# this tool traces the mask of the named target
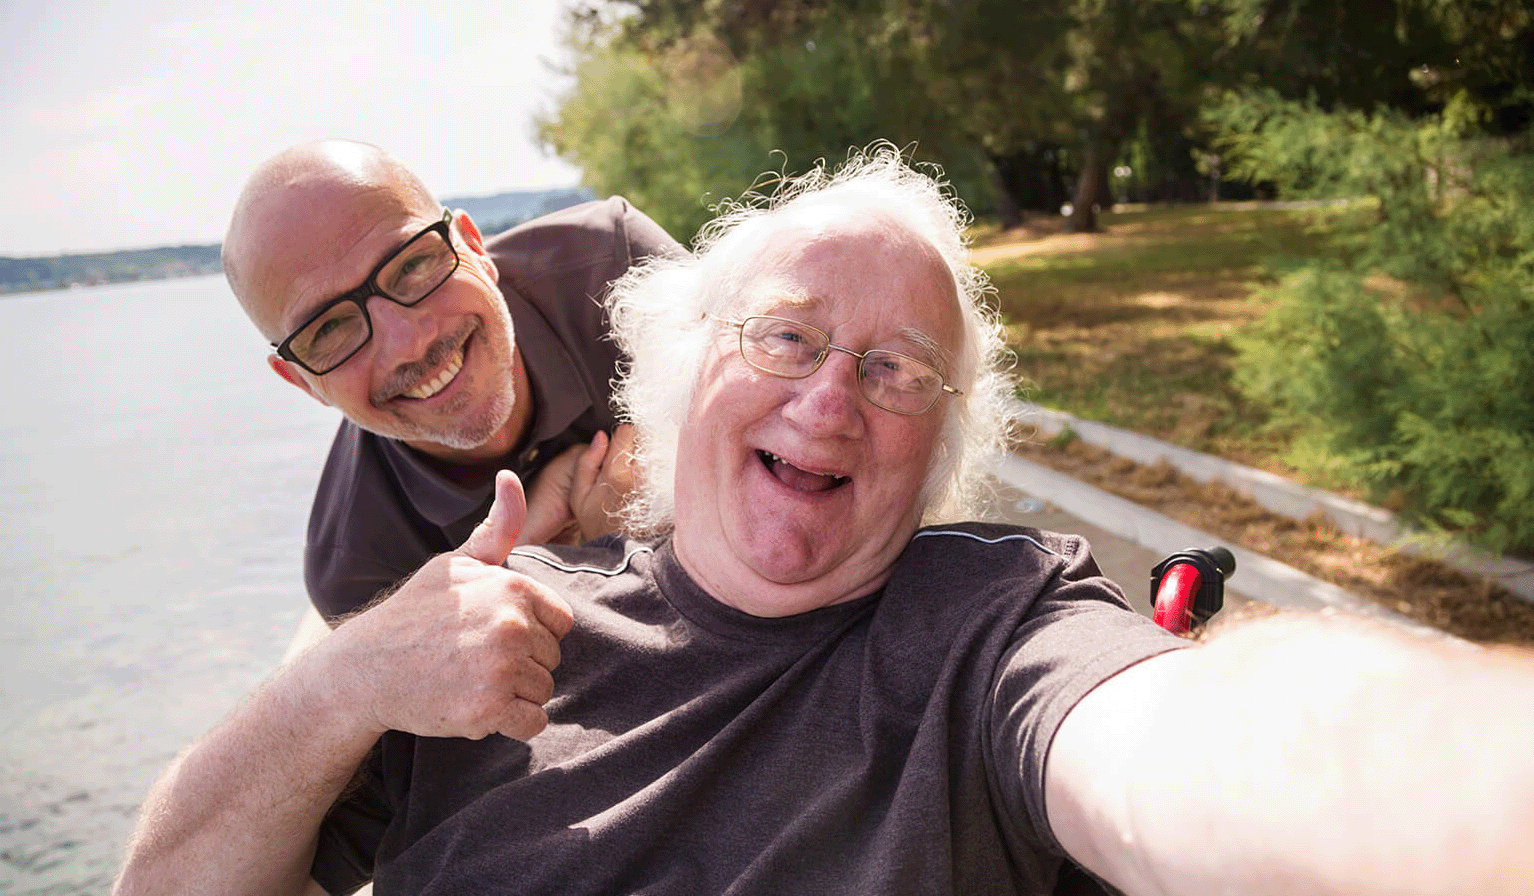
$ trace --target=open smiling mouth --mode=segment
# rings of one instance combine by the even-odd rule
[[[441,392],[452,383],[462,369],[465,357],[465,344],[459,344],[447,359],[447,365],[432,378],[400,393],[401,397],[417,400],[425,400],[433,397]]]
[[[842,486],[851,481],[849,477],[827,473],[818,473],[801,469],[770,452],[758,449],[757,456],[772,475],[792,489],[803,492],[826,492]]]

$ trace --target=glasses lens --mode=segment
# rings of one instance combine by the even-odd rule
[[[288,350],[302,363],[317,373],[326,372],[343,362],[367,341],[371,334],[370,325],[360,305],[353,301],[343,301],[331,307],[296,333],[288,343]]]
[[[807,376],[816,369],[827,348],[828,342],[824,334],[813,328],[789,320],[769,317],[749,317],[742,324],[740,345],[743,358],[753,366],[772,374],[795,378]]]
[[[863,390],[870,401],[879,406],[903,414],[920,414],[929,408],[935,401],[942,388],[942,379],[938,372],[927,364],[897,353],[882,351],[871,351],[864,356],[861,367]]]
[[[440,230],[433,229],[422,233],[403,247],[377,272],[375,282],[381,292],[398,303],[409,305],[420,301],[447,280],[457,267],[458,259],[456,252]]]

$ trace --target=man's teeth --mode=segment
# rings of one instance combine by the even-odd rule
[[[439,374],[429,381],[421,384],[412,389],[402,393],[405,397],[413,399],[425,399],[430,398],[442,391],[447,385],[451,383],[462,368],[464,358],[462,346],[453,353],[446,366]]]

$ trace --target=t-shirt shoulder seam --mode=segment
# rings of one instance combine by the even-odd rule
[[[589,564],[568,563],[541,550],[524,547],[513,548],[508,556],[515,556],[537,561],[553,569],[568,573],[592,573],[609,577],[614,577],[626,573],[636,555],[653,553],[653,548],[646,545],[633,545],[611,566],[601,566]]]
[[[993,545],[1011,541],[1025,542],[1052,556],[1063,557],[1061,553],[1028,534],[1020,532],[991,537],[959,529],[927,529],[916,532],[914,538],[933,537],[956,537],[968,539],[988,545]]]

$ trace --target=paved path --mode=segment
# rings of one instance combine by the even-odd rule
[[[1009,456],[995,466],[995,473],[1003,484],[992,514],[1010,522],[1086,536],[1105,575],[1119,583],[1136,609],[1148,613],[1151,599],[1149,588],[1150,570],[1166,556],[1182,550],[1223,545],[1236,557],[1237,567],[1226,588],[1226,607],[1233,608],[1251,599],[1279,608],[1303,610],[1338,610],[1395,624],[1425,634],[1442,637],[1443,633],[1284,564],[1233,545],[1146,508],[1019,457]]]
[[[1429,555],[1472,577],[1490,579],[1522,598],[1534,602],[1534,564],[1513,558],[1490,555],[1462,546],[1438,545],[1419,539],[1389,511],[1317,489],[1303,486],[1270,473],[1176,446],[1150,437],[1032,405],[1020,405],[1019,417],[1032,425],[1037,437],[1048,438],[1068,428],[1084,441],[1118,456],[1149,466],[1163,461],[1199,482],[1220,481],[1270,510],[1294,519],[1303,519],[1320,512],[1343,532],[1386,545],[1395,545],[1407,552]]]

